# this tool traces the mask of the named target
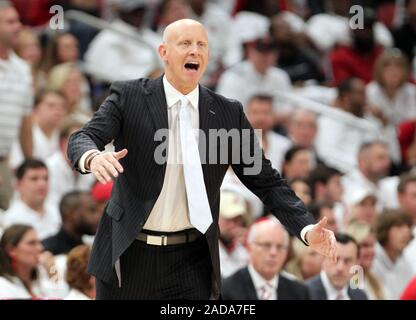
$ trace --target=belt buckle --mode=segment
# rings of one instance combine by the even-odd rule
[[[152,245],[162,246],[166,246],[167,244],[167,236],[164,235],[160,236],[147,235],[147,238],[146,243]]]

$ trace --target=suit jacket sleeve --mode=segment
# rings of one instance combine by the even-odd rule
[[[260,173],[248,175],[244,169],[254,166],[249,163],[244,163],[244,156],[240,154],[241,162],[232,165],[233,170],[244,185],[260,198],[263,203],[270,208],[272,213],[288,230],[292,234],[296,236],[302,241],[300,234],[301,230],[307,225],[315,223],[314,219],[308,211],[303,203],[295,194],[280,175],[277,170],[273,169],[269,160],[265,158],[254,131],[246,117],[240,103],[239,102],[240,114],[240,128],[250,133],[250,139],[241,139],[240,146],[240,152],[247,152],[249,143],[255,159],[261,159],[261,166]]]
[[[121,108],[123,104],[122,97],[122,82],[116,82],[111,86],[109,95],[89,122],[80,130],[71,135],[68,145],[68,155],[73,167],[79,171],[78,162],[83,154],[87,151],[93,149],[104,150],[105,146],[118,136],[119,134],[122,122],[122,117]]]

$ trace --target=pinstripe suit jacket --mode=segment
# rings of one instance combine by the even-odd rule
[[[86,126],[71,136],[68,148],[68,156],[76,170],[78,161],[87,150],[96,149],[103,150],[105,145],[114,139],[116,152],[126,147],[130,153],[120,161],[125,171],[116,179],[110,200],[98,228],[89,263],[89,272],[101,280],[111,283],[114,281],[114,264],[135,239],[142,228],[161,191],[167,164],[157,164],[154,159],[155,149],[163,142],[154,140],[157,129],[168,129],[167,105],[161,76],[156,80],[142,79],[115,83],[111,86],[110,94]],[[244,175],[243,170],[249,164],[238,163],[232,164],[232,153],[241,152],[242,147],[241,140],[238,144],[233,142],[217,152],[219,158],[221,152],[228,152],[228,163],[218,164],[207,163],[202,165],[205,185],[212,213],[213,223],[206,232],[213,268],[213,297],[220,297],[220,276],[218,238],[219,234],[218,221],[220,194],[220,186],[230,164],[240,180],[264,202],[289,231],[299,237],[302,227],[315,222],[301,202],[263,155],[258,143],[252,143],[252,151],[260,154],[262,161],[260,174],[254,175]],[[208,139],[206,143],[199,142],[200,153],[210,145],[208,129],[248,129],[254,142],[255,134],[246,118],[240,103],[223,97],[200,85],[199,90],[199,126]]]

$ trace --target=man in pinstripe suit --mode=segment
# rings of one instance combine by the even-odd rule
[[[165,75],[155,80],[143,79],[113,83],[109,96],[85,127],[71,136],[67,154],[76,169],[84,173],[91,172],[102,182],[115,179],[112,195],[99,225],[90,260],[89,272],[97,277],[97,299],[217,299],[220,295],[220,276],[218,242],[218,219],[220,187],[224,176],[230,165],[242,182],[254,192],[271,210],[287,229],[322,254],[336,259],[336,248],[334,234],[325,228],[325,219],[316,224],[301,202],[264,157],[240,103],[223,97],[198,84],[208,62],[208,37],[203,25],[193,20],[185,19],[174,22],[166,28],[159,53],[165,64]],[[213,150],[209,130],[249,132],[250,147],[254,155],[259,155],[260,165],[257,174],[247,174],[246,169],[253,164],[243,161],[231,161],[231,155],[242,154],[246,141],[233,139],[231,145]],[[169,129],[167,161],[159,162],[157,152],[165,141],[158,136],[163,129]],[[98,152],[113,139],[116,152]],[[199,141],[189,133],[191,129],[199,129]],[[183,160],[183,164],[169,161],[175,156]],[[207,163],[202,162],[203,154],[211,156]],[[192,154],[191,150],[199,150],[201,158]],[[215,151],[221,152],[214,160],[211,154]]]

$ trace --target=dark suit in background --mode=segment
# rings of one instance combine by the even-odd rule
[[[320,275],[318,275],[306,281],[305,284],[308,286],[312,300],[328,300],[327,294]],[[348,288],[348,296],[349,296],[351,300],[368,300],[367,296],[363,290],[359,289],[353,289],[349,287]]]
[[[115,181],[111,197],[99,226],[92,251],[88,271],[100,281],[112,286],[118,286],[114,267],[117,260],[133,245],[138,234],[142,229],[162,189],[167,164],[157,164],[154,159],[155,150],[163,141],[155,141],[155,134],[158,129],[168,129],[167,104],[161,77],[155,80],[143,79],[113,83],[109,96],[85,127],[71,136],[68,149],[68,155],[75,169],[82,155],[87,151],[93,149],[103,150],[106,145],[114,139],[115,150],[129,149],[128,155],[119,161],[125,171]],[[291,233],[299,237],[302,228],[315,222],[301,202],[280,176],[278,172],[271,167],[270,162],[262,156],[261,172],[257,175],[248,176],[243,174],[243,169],[252,165],[241,163],[231,164],[232,154],[237,152],[241,155],[242,145],[234,143],[219,152],[227,152],[229,163],[221,164],[218,159],[216,164],[202,164],[204,180],[213,220],[205,236],[213,272],[211,292],[214,298],[218,298],[220,293],[220,274],[218,240],[219,235],[218,218],[221,185],[225,174],[230,165],[241,181],[260,198]],[[239,102],[227,99],[199,85],[199,129],[203,131],[208,139],[205,145],[200,140],[199,151],[208,155],[209,139],[208,129],[249,129],[254,141],[254,133]],[[143,268],[131,268],[132,272],[154,272],[155,266],[140,257],[130,258],[124,257],[131,265],[143,263]],[[258,145],[254,143],[255,153],[263,155]],[[131,286],[136,285],[127,279],[122,285]],[[173,281],[182,281],[176,275],[172,275]],[[138,290],[140,286],[136,284]]]
[[[223,281],[222,290],[222,298],[225,300],[258,300],[258,298],[255,287],[247,267],[241,269]],[[292,280],[280,274],[279,275],[278,279],[277,298],[279,300],[310,300],[309,292],[307,287],[298,281]]]

